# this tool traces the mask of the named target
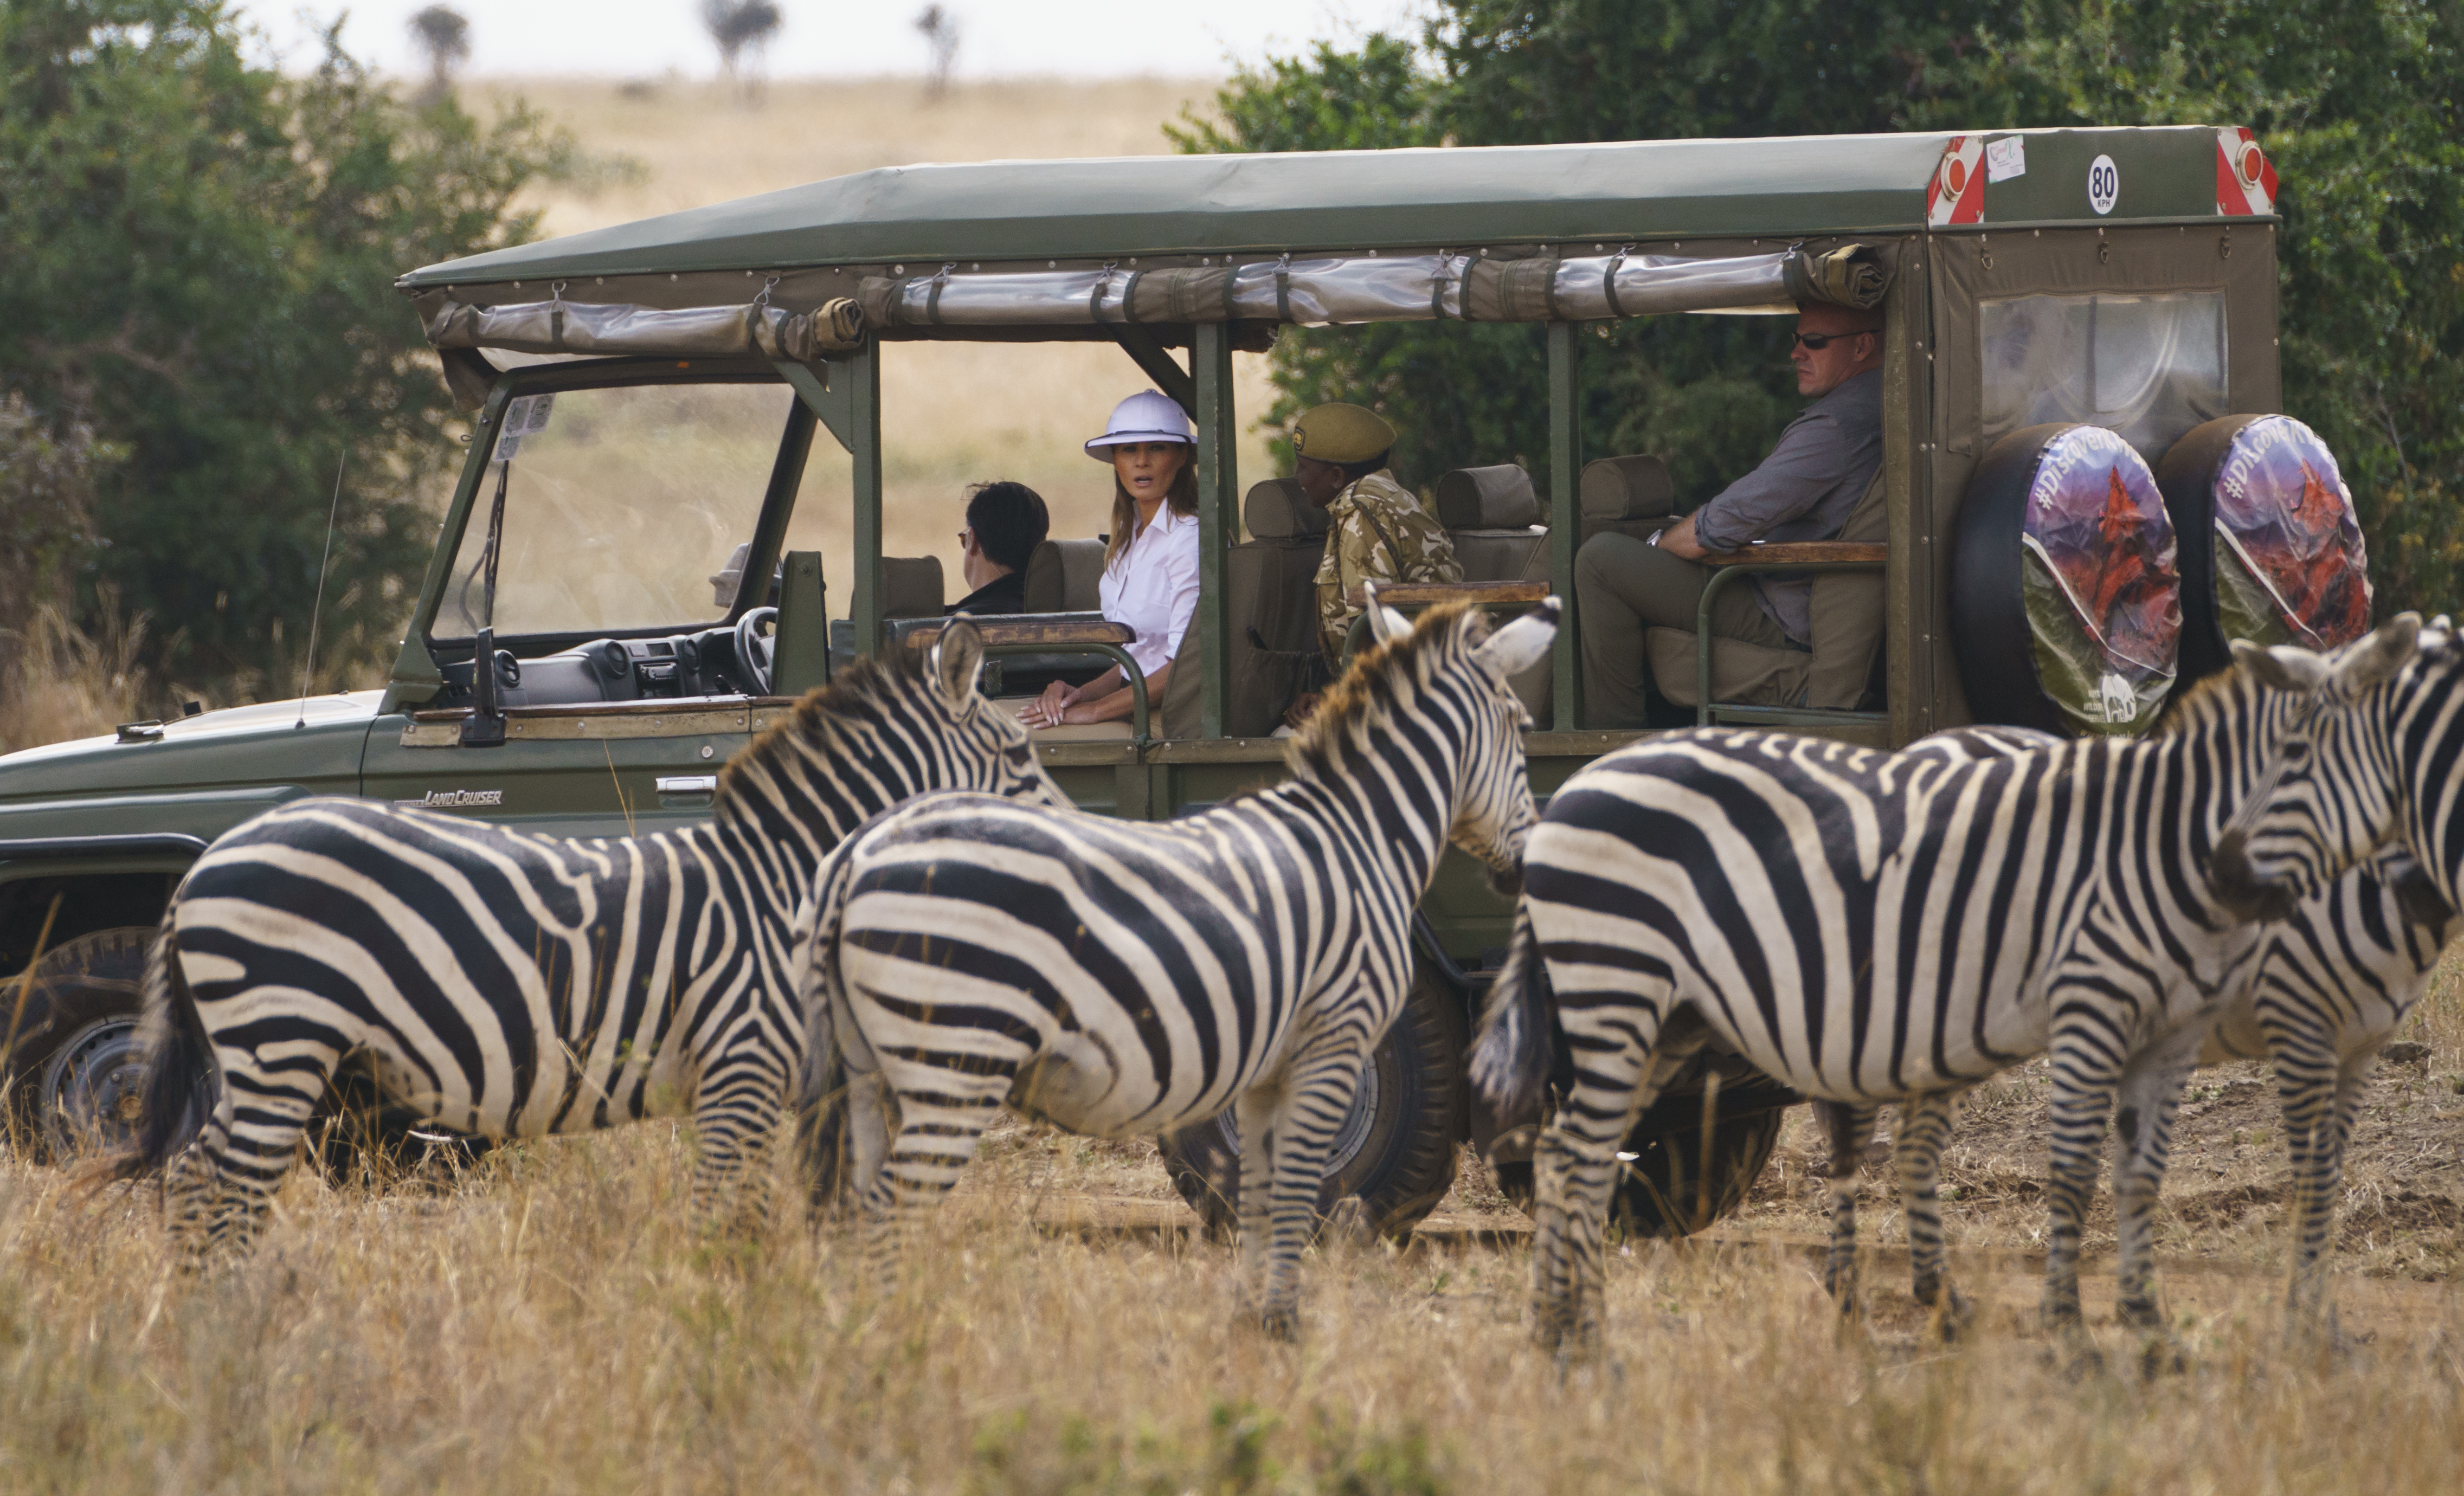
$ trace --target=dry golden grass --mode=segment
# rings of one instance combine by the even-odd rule
[[[85,1196],[62,1176],[0,1158],[0,1490],[396,1490],[1302,1491],[2452,1491],[2464,1474],[2464,1302],[2347,1245],[2336,1284],[2348,1326],[2372,1337],[2347,1358],[2321,1362],[2281,1349],[2273,1236],[2228,1228],[2176,1236],[2163,1265],[2183,1371],[2143,1375],[2145,1340],[2111,1324],[2105,1265],[2091,1252],[2089,1306],[2105,1370],[2082,1371],[2035,1329],[2026,1215],[1954,1203],[1955,1276],[1983,1308],[1959,1346],[1933,1345],[1888,1253],[1868,1261],[1869,1320],[1842,1333],[1802,1245],[1820,1231],[1803,1181],[1776,1169],[1755,1208],[1705,1242],[1612,1249],[1608,1364],[1564,1375],[1528,1346],[1524,1248],[1468,1186],[1438,1217],[1454,1245],[1312,1252],[1306,1265],[1305,1341],[1280,1347],[1235,1323],[1228,1252],[1194,1240],[1149,1150],[1001,1126],[892,1299],[869,1291],[850,1231],[790,1219],[749,1242],[709,1239],[686,1221],[687,1141],[663,1122],[587,1139],[507,1149],[458,1180],[374,1195],[295,1176],[256,1259],[195,1280],[174,1272],[150,1195]],[[2464,1062],[2464,1008],[2453,968],[2424,1023],[2439,1079]]]
[[[523,205],[543,209],[545,234],[568,233],[875,167],[918,163],[1162,153],[1170,147],[1161,128],[1187,107],[1206,107],[1217,85],[1210,79],[1022,80],[957,83],[942,101],[928,102],[915,79],[775,82],[757,110],[715,82],[548,78],[478,80],[465,89],[468,102],[484,111],[519,97],[575,133],[591,151],[640,162],[644,179],[589,192],[551,186]],[[1119,399],[1150,385],[1125,354],[1105,344],[893,344],[884,356],[885,552],[942,558],[946,602],[964,595],[957,543],[967,485],[1001,477],[1027,483],[1047,500],[1055,537],[1091,536],[1109,528],[1111,475],[1081,450]],[[847,455],[825,437],[816,449],[789,543],[823,552],[833,610],[844,617],[852,540]],[[1272,398],[1264,355],[1236,355],[1236,401],[1244,424],[1238,458],[1243,485],[1272,474],[1264,435],[1251,425]]]

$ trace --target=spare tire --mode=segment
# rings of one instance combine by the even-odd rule
[[[2165,455],[2154,472],[2177,537],[2184,595],[2179,680],[2183,688],[2230,666],[2230,639],[2327,649],[2357,640],[2370,627],[2371,602],[2363,534],[2335,456],[2305,424],[2284,415],[2238,415],[2209,422],[2185,434]]]
[[[1953,646],[1969,705],[1980,722],[2014,724],[2056,733],[2136,734],[2154,724],[2177,679],[2183,607],[2175,532],[2152,473],[2139,453],[2113,431],[2089,425],[2047,424],[2015,430],[1992,444],[1968,486],[1958,520],[1950,601]]]

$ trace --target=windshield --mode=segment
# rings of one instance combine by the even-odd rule
[[[763,383],[630,385],[532,395],[511,401],[456,554],[452,576],[433,627],[439,638],[468,638],[487,620],[486,553],[491,513],[500,489],[504,495],[501,550],[496,565],[493,623],[497,634],[590,633],[703,627],[722,620],[736,596],[730,556],[753,537],[794,396],[784,385]]]

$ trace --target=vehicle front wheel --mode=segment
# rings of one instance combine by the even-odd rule
[[[45,954],[18,991],[16,982],[0,988],[0,1043],[13,1015],[15,1037],[0,1066],[9,1100],[3,1119],[15,1148],[37,1160],[63,1162],[87,1153],[124,1147],[134,1138],[146,1073],[137,1037],[145,958],[156,930],[146,925],[91,931]]]
[[[1373,1235],[1401,1241],[1452,1189],[1463,1108],[1464,1021],[1460,1005],[1437,979],[1423,974],[1386,1037],[1366,1064],[1351,1109],[1338,1129],[1317,1203],[1321,1222],[1334,1216],[1348,1197],[1359,1199],[1360,1222]],[[1157,1142],[1177,1190],[1199,1216],[1211,1237],[1229,1241],[1238,1217],[1242,1146],[1233,1111],[1159,1138]]]

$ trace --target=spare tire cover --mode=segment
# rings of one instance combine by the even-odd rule
[[[2350,495],[2333,454],[2306,424],[2283,415],[2240,415],[2207,423],[2184,435],[2157,465],[2159,484],[2183,544],[2184,617],[2181,668],[2185,683],[2224,670],[2230,663],[2228,639],[2326,649],[2356,640],[2368,630],[2372,603],[2364,541]]]
[[[2048,424],[2013,431],[1991,447],[1968,488],[1960,514],[1950,602],[1954,649],[1970,707],[1979,720],[2066,733],[2134,734],[2151,726],[2175,683],[2182,613],[2175,535],[2153,474],[2136,451],[2111,430],[2084,425]]]

